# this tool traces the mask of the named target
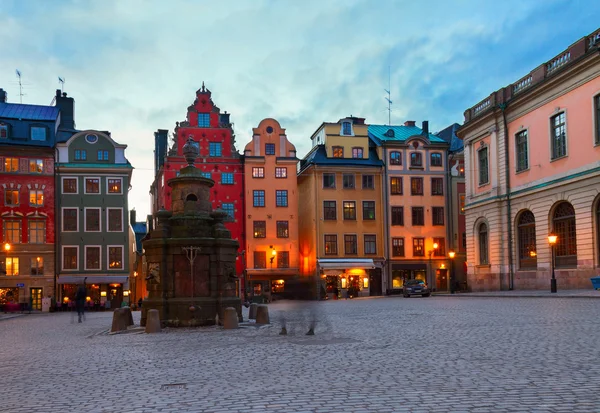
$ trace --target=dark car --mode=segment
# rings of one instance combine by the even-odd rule
[[[431,293],[427,285],[424,281],[420,280],[409,280],[404,284],[403,291],[403,297],[409,297],[412,295],[420,295],[424,297],[429,297]]]

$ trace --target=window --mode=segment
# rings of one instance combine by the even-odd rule
[[[419,152],[412,152],[410,155],[411,163],[411,167],[422,167],[422,154]]]
[[[19,204],[19,190],[11,189],[6,189],[5,192],[5,205],[8,206],[18,206]]]
[[[402,206],[394,206],[391,208],[392,224],[394,226],[403,226],[404,224],[404,211]]]
[[[443,178],[432,178],[431,181],[431,195],[435,196],[436,195],[442,195],[444,194],[443,187]]]
[[[94,134],[89,134],[85,136],[85,140],[89,143],[91,144],[95,144],[98,140],[98,136]]]
[[[363,201],[363,220],[375,220],[375,201]]]
[[[118,269],[123,269],[123,246],[108,246],[108,268],[113,270]]]
[[[402,165],[401,153],[397,151],[392,151],[390,154],[390,165]]]
[[[392,238],[392,256],[397,257],[404,257],[405,254],[404,249],[404,238]]]
[[[391,177],[390,180],[391,194],[394,195],[402,195],[403,192],[402,177]]]
[[[276,167],[275,170],[275,177],[278,178],[287,178],[287,168],[283,167]]]
[[[264,167],[253,167],[252,170],[252,177],[255,178],[264,178]]]
[[[108,161],[109,159],[108,151],[104,150],[98,150],[97,157],[98,161]]]
[[[483,148],[478,151],[479,169],[479,185],[484,185],[489,183],[488,159],[488,148]]]
[[[287,251],[278,251],[277,254],[277,268],[289,268],[289,252]]]
[[[276,206],[279,207],[287,207],[288,205],[288,191],[286,190],[276,190]]]
[[[68,270],[78,270],[78,247],[63,247],[63,269]]]
[[[324,214],[324,220],[335,220],[337,219],[336,214],[336,201],[325,201],[323,202]]]
[[[212,179],[212,173],[210,172],[200,172],[200,174],[203,178]]]
[[[553,160],[561,157],[566,156],[566,122],[565,113],[563,112],[556,115],[551,118],[551,137],[552,141],[551,145],[552,153],[552,158]]]
[[[21,243],[21,222],[16,220],[4,220],[4,242],[11,244],[17,244]]]
[[[337,235],[333,234],[335,235],[326,235],[324,236],[325,244],[325,255],[337,255]]]
[[[376,235],[364,235],[364,251],[365,255],[372,255],[376,254]]]
[[[122,192],[122,179],[120,178],[109,178],[107,179],[108,191],[106,191],[110,194],[121,194]]]
[[[442,165],[442,155],[439,153],[432,153],[431,156],[431,166],[441,167]]]
[[[43,160],[39,159],[30,159],[29,162],[29,172],[39,174],[43,173]]]
[[[343,177],[343,188],[346,189],[353,189],[355,186],[355,175],[351,174],[344,174]]]
[[[345,135],[352,135],[352,133],[351,122],[347,121],[343,121],[345,122],[342,122],[342,134]]]
[[[263,190],[254,190],[253,193],[253,206],[256,207],[264,207],[265,205],[265,191]]]
[[[264,251],[255,251],[254,254],[254,268],[261,269],[265,269],[266,267],[266,252]]]
[[[46,128],[44,127],[31,127],[31,140],[40,141],[45,141],[46,139]]]
[[[595,119],[595,144],[600,144],[600,95],[598,95],[594,97]],[[0,132],[1,134],[1,129]]]
[[[344,201],[343,204],[343,212],[344,220],[356,220],[356,205],[355,201]]]
[[[9,127],[7,124],[1,123],[0,124],[0,138],[3,139],[7,139],[9,135]]]
[[[355,255],[358,253],[357,248],[357,235],[344,235],[344,251],[346,255]]]
[[[362,189],[374,189],[374,176],[372,175],[362,175]]]
[[[254,220],[253,225],[254,238],[266,238],[266,221],[255,221]]]
[[[361,159],[363,158],[363,148],[359,147],[356,147],[352,148],[352,158],[356,158]]]
[[[432,207],[432,224],[435,226],[443,226],[444,224],[444,207]]]
[[[8,276],[19,276],[19,258],[15,257],[6,257],[6,261],[5,268],[7,277]]]
[[[278,221],[276,222],[277,234],[277,238],[288,238],[289,236],[289,222],[287,221]]]
[[[423,195],[423,178],[411,178],[411,195]]]
[[[425,256],[424,245],[425,239],[423,238],[413,238],[413,256]]]
[[[234,204],[232,203],[222,203],[221,205],[221,209],[228,214],[227,215],[226,219],[224,220],[228,222],[233,222],[235,218],[234,211]]]
[[[44,244],[46,240],[45,222],[41,220],[29,220],[28,224],[29,228],[28,240],[30,244]]]
[[[78,208],[63,208],[63,231],[67,232],[74,232],[78,231]]]
[[[88,194],[99,194],[100,192],[100,182],[99,178],[85,178],[85,193]]]
[[[19,165],[18,158],[5,158],[5,165],[4,172],[18,172],[19,170]]]
[[[553,233],[558,236],[555,248],[555,265],[558,267],[575,267],[577,264],[576,226],[574,206],[567,202],[561,202],[556,208],[553,215]]]
[[[234,175],[233,173],[223,172],[221,174],[221,184],[226,185],[233,185],[234,183]]]
[[[478,228],[479,244],[479,265],[486,265],[489,263],[488,254],[488,232],[486,223],[481,223]]]
[[[198,113],[198,127],[210,127],[210,114],[208,113]]]
[[[415,226],[423,226],[424,224],[424,208],[422,207],[412,207],[412,225]]]
[[[121,208],[107,208],[108,220],[107,218],[108,224],[108,232],[123,232],[123,216]]]
[[[63,178],[62,183],[62,192],[65,194],[76,194],[78,193],[77,182],[77,178]]]
[[[212,157],[218,157],[222,156],[222,144],[219,142],[209,142],[209,156]]]
[[[343,147],[339,146],[335,146],[332,148],[333,152],[333,157],[336,158],[343,158]]]
[[[101,212],[100,208],[85,208],[85,232],[97,232],[101,231],[100,216]]]
[[[335,181],[335,174],[333,173],[324,173],[323,176],[323,188],[332,189],[336,188]]]
[[[517,223],[519,258],[519,268],[524,269],[533,269],[537,268],[536,232],[535,223],[535,217],[531,211],[527,210],[520,214]]]
[[[33,190],[30,190],[29,197],[29,202],[30,206],[43,206],[44,202],[44,197],[43,190],[37,189]]]
[[[74,159],[77,161],[82,161],[87,160],[87,154],[86,150],[81,150],[77,149],[74,153]]]
[[[31,257],[30,263],[31,265],[31,275],[36,275],[40,276],[44,275],[44,264],[43,257]]]
[[[85,270],[101,270],[101,248],[96,246],[85,246]]]
[[[276,150],[275,145],[274,143],[266,143],[265,146],[265,155],[275,155]]]
[[[433,255],[437,257],[443,257],[446,255],[445,252],[445,238],[433,238],[433,243],[437,243],[438,247],[434,249],[433,250]]]
[[[525,130],[516,134],[515,138],[516,150],[516,161],[517,165],[516,167],[518,172],[528,169],[528,140],[527,131]]]

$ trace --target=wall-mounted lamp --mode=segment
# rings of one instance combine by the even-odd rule
[[[105,291],[101,291],[100,295],[102,296],[100,297],[105,297],[107,296],[107,292]]]

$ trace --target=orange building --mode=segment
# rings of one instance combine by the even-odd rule
[[[245,223],[247,236],[244,257],[246,261],[247,290],[253,297],[262,296],[270,300],[274,294],[283,292],[285,279],[299,275],[298,254],[298,195],[296,173],[297,159],[295,146],[288,141],[285,131],[275,119],[263,119],[253,131],[252,141],[246,145],[244,152],[245,162],[245,202],[246,212]]]

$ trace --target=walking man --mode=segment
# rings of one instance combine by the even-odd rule
[[[82,316],[85,321],[84,309],[85,307],[85,303],[87,295],[87,290],[85,285],[85,281],[86,279],[85,278],[83,284],[79,286],[77,291],[76,294],[76,305],[78,316],[78,322],[81,323],[82,321]]]

